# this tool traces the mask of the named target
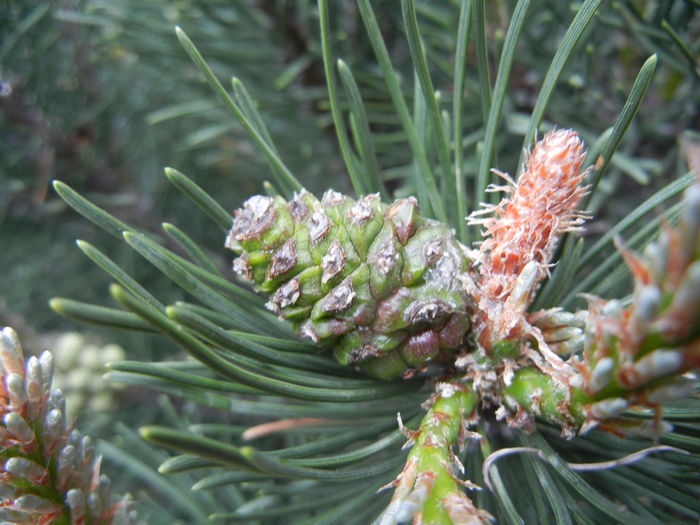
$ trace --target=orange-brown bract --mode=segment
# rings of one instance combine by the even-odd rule
[[[525,313],[539,283],[548,273],[553,252],[562,233],[578,229],[586,217],[577,210],[588,189],[580,184],[587,173],[580,170],[585,154],[582,142],[576,133],[570,130],[557,130],[546,135],[534,147],[527,159],[523,172],[516,183],[508,175],[498,172],[509,184],[501,186],[490,186],[489,191],[502,191],[509,194],[496,205],[485,205],[469,217],[469,224],[485,226],[484,237],[477,262],[479,273],[472,290],[477,306],[475,314],[475,327],[481,344],[488,349],[498,341],[523,335],[529,329],[525,320]]]

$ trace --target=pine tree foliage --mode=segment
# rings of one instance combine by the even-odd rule
[[[307,187],[320,190],[311,180],[320,173],[340,172],[332,156],[333,138],[322,131],[323,120],[314,107],[322,74],[294,82],[303,71],[290,67],[299,54],[307,64],[314,51],[290,52],[290,41],[306,42],[302,7],[286,10],[274,6],[269,14],[246,2],[185,3],[83,0],[0,3],[0,52],[2,56],[0,102],[0,194],[0,238],[15,248],[6,254],[7,273],[2,278],[1,316],[23,333],[57,328],[60,323],[49,308],[36,308],[57,293],[64,295],[88,281],[95,291],[90,300],[106,300],[100,289],[102,274],[67,242],[76,237],[93,240],[85,226],[50,189],[50,180],[58,176],[109,211],[145,228],[186,212],[165,179],[149,176],[167,162],[202,175],[205,189],[235,204],[257,189],[266,177],[265,164],[218,105],[216,98],[177,43],[171,27],[176,23],[188,27],[219,74],[226,77],[236,73],[261,104],[261,112],[278,137],[295,136],[293,141],[280,140],[278,146],[291,166],[308,172]],[[155,291],[167,294],[166,286],[156,271],[142,265],[129,252],[112,252],[107,245],[105,251],[131,270],[136,278],[150,280]],[[62,264],[49,265],[23,259],[24,252],[40,249]],[[191,227],[206,233],[204,219]],[[289,14],[289,31],[278,30]],[[216,237],[201,233],[203,242],[215,242]],[[295,123],[301,121],[310,123],[300,131]],[[244,189],[234,181],[246,180]],[[145,343],[132,337],[133,345]]]
[[[145,439],[183,453],[161,465],[162,472],[207,471],[196,485],[198,491],[233,486],[244,502],[233,511],[210,509],[214,520],[251,523],[401,523],[476,523],[494,517],[500,523],[684,523],[699,515],[697,464],[699,458],[697,378],[697,298],[698,216],[696,174],[686,173],[677,150],[665,161],[675,176],[596,240],[577,238],[565,227],[542,261],[518,267],[512,297],[527,282],[515,324],[493,339],[488,310],[479,311],[472,335],[453,367],[422,366],[405,379],[384,382],[340,364],[265,308],[265,300],[221,270],[187,233],[168,225],[163,230],[183,249],[184,257],[90,202],[61,181],[53,187],[70,206],[141,255],[187,294],[187,300],[166,304],[105,255],[84,242],[80,247],[117,282],[110,289],[118,308],[56,298],[51,305],[65,315],[93,323],[167,335],[195,359],[184,363],[119,362],[111,365],[110,377],[234,414],[265,418],[241,434],[235,425],[199,426],[188,429],[151,426],[140,429]],[[391,105],[391,123],[383,122],[363,99],[355,71],[335,59],[329,2],[319,0],[320,39],[330,108],[342,157],[358,200],[372,192],[405,199],[413,193],[422,215],[456,229],[456,238],[468,244],[480,237],[462,221],[481,201],[508,214],[485,190],[498,181],[487,171],[494,166],[512,171],[517,196],[519,154],[535,140],[535,130],[575,126],[589,145],[588,155],[574,154],[590,188],[579,209],[613,222],[616,212],[604,209],[623,172],[644,181],[650,168],[624,138],[629,130],[635,142],[649,139],[648,149],[664,140],[634,125],[659,61],[668,63],[669,89],[687,90],[697,72],[686,13],[691,4],[664,1],[643,10],[632,2],[611,7],[594,0],[555,6],[570,23],[555,50],[546,28],[555,21],[526,0],[488,10],[509,23],[487,24],[483,0],[437,3],[435,10],[403,0],[401,9],[413,84],[394,67],[372,5],[366,0],[356,2],[383,84],[377,88]],[[224,87],[182,30],[177,33],[187,52],[268,163],[275,182],[256,202],[280,209],[302,191],[303,174],[291,171],[243,84]],[[629,27],[650,53],[633,78],[621,79],[625,94],[606,130],[587,115],[595,115],[596,37],[600,28]],[[530,104],[517,101],[532,81],[517,84],[519,41],[540,35],[551,58]],[[234,220],[225,207],[178,170],[167,169],[167,179],[209,217],[224,239]],[[278,290],[271,263],[243,266],[266,292]],[[568,86],[557,86],[578,52],[591,79],[570,77]],[[588,314],[573,311],[581,293],[619,297],[614,300],[591,298]],[[279,239],[300,239],[281,219],[272,226]],[[580,369],[581,382],[561,380],[558,365]],[[487,233],[495,242],[483,245],[482,254],[494,254],[499,228],[486,222]],[[430,38],[436,27],[456,25],[455,39]],[[660,116],[687,130],[687,117],[671,109]],[[490,69],[490,38],[500,43],[495,77]],[[689,188],[684,199],[654,216],[652,211]],[[451,80],[455,95],[451,101],[435,89]],[[532,366],[512,368],[526,347]],[[466,120],[468,104],[482,107],[473,123]],[[395,496],[375,491],[395,478]],[[615,252],[611,241],[616,234],[625,235],[624,247]],[[631,270],[635,292],[619,282]],[[488,396],[499,395],[503,404],[488,405]],[[691,90],[679,98],[698,103]],[[580,98],[584,111],[564,99]],[[309,203],[331,213],[320,200]],[[519,102],[530,115],[514,110]],[[407,437],[413,448],[401,451]]]

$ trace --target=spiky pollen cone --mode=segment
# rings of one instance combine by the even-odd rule
[[[320,201],[305,190],[288,202],[281,197],[253,196],[234,212],[233,224],[225,245],[241,255],[234,261],[234,269],[245,278],[254,282],[256,289],[271,294],[267,307],[294,323],[300,333],[322,344],[333,344],[336,359],[343,364],[359,363],[370,374],[383,378],[396,377],[409,368],[420,366],[429,361],[449,357],[459,348],[469,327],[468,300],[463,280],[470,263],[450,228],[420,216],[417,201],[412,197],[384,205],[375,193],[355,200],[334,191],[327,191]]]
[[[477,305],[475,313],[475,327],[480,343],[488,349],[500,340],[521,338],[531,330],[525,318],[527,309],[541,280],[548,275],[551,258],[562,234],[578,230],[586,217],[577,209],[589,188],[581,184],[587,173],[580,169],[585,156],[584,145],[576,132],[564,128],[547,134],[536,144],[526,160],[523,172],[516,182],[504,173],[496,172],[509,183],[504,186],[490,186],[488,191],[503,191],[506,195],[497,205],[485,204],[468,217],[469,224],[484,226],[483,239],[478,259],[479,274],[472,290]]]

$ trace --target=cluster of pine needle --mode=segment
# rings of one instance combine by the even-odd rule
[[[110,151],[126,168],[101,179],[70,179],[51,158],[71,165],[60,136],[34,135],[60,107],[37,104],[18,58],[3,72],[2,108],[13,102],[3,118],[3,134],[19,144],[28,136],[45,154],[9,147],[8,173],[23,174],[30,160],[39,174],[33,184],[13,174],[3,206],[3,235],[16,244],[12,257],[28,257],[17,226],[41,232],[47,211],[76,223],[46,190],[49,177],[62,201],[109,235],[77,241],[81,252],[111,279],[111,305],[92,291],[51,300],[53,310],[72,319],[133,334],[129,360],[109,364],[109,379],[165,395],[149,405],[153,420],[136,432],[123,425],[97,448],[134,494],[140,519],[147,523],[208,522],[335,524],[620,523],[684,523],[697,518],[700,411],[696,370],[700,361],[700,203],[697,82],[700,21],[694,1],[560,2],[453,0],[251,2],[233,7],[222,2],[143,6],[129,0],[106,3],[90,1],[57,9],[47,3],[10,13],[22,23],[3,37],[0,58],[24,49],[23,36],[51,20],[80,29],[100,27],[99,41],[125,64],[163,65],[177,55],[178,74],[151,86],[155,93],[177,92],[174,101],[149,114],[150,126],[124,137],[124,150],[155,146],[169,124],[195,123],[197,130],[169,141],[139,169],[168,162],[164,178],[123,176],[133,165],[109,148],[109,136],[89,127],[89,152]],[[52,394],[25,408],[17,378],[3,383],[4,444],[3,520],[18,522],[41,513],[68,523],[106,523],[131,516],[110,498],[97,466],[66,481],[56,446],[38,455],[30,443],[54,439],[45,426],[61,399]],[[23,454],[44,469],[33,478],[18,466]],[[165,335],[190,357],[175,356],[152,335]],[[26,375],[3,349],[6,376]],[[63,450],[80,445],[62,422]],[[101,89],[107,88],[88,68],[81,71]],[[81,147],[80,122],[70,124]],[[150,202],[157,204],[144,218],[139,212]],[[179,48],[167,26],[176,23]],[[128,106],[138,115],[145,101]]]

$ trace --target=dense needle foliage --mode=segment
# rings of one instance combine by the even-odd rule
[[[696,165],[698,19],[694,2],[497,2],[444,0],[432,2],[252,2],[232,8],[226,2],[167,7],[124,1],[54,10],[44,3],[33,9],[8,8],[19,24],[5,35],[1,52],[18,59],[6,67],[12,75],[26,65],[17,51],[24,33],[41,23],[69,22],[75,31],[104,26],[120,52],[144,54],[155,68],[175,59],[181,68],[153,88],[173,93],[171,106],[150,114],[154,127],[125,133],[123,150],[135,154],[161,122],[176,123],[189,133],[166,142],[139,169],[154,171],[154,164],[166,162],[179,168],[166,170],[167,181],[192,202],[169,190],[151,174],[108,177],[107,187],[68,177],[59,168],[19,169],[7,173],[38,173],[36,203],[58,203],[41,191],[52,176],[60,198],[109,234],[79,243],[79,248],[117,283],[109,289],[120,307],[104,306],[91,291],[52,301],[52,308],[71,318],[142,333],[162,332],[196,359],[155,361],[152,353],[129,348],[134,360],[111,364],[110,378],[187,400],[178,410],[161,400],[163,426],[145,426],[140,433],[148,440],[183,453],[163,461],[160,472],[180,476],[164,480],[146,466],[162,454],[121,428],[122,451],[105,442],[102,453],[125,466],[135,487],[143,483],[141,511],[148,523],[223,521],[254,523],[370,523],[387,507],[390,491],[375,493],[399,473],[407,456],[394,415],[399,412],[408,431],[428,428],[434,413],[420,406],[433,392],[433,376],[444,372],[429,367],[408,380],[379,381],[338,363],[265,309],[265,299],[251,292],[229,269],[222,242],[233,221],[230,212],[252,193],[280,194],[288,199],[303,187],[322,190],[329,186],[358,197],[377,191],[385,202],[414,195],[423,214],[455,229],[457,239],[468,245],[480,239],[480,231],[463,220],[484,202],[498,203],[486,186],[499,180],[488,171],[494,166],[517,177],[525,148],[532,148],[536,129],[574,128],[588,145],[585,212],[594,217],[582,232],[565,233],[552,255],[557,263],[532,299],[531,311],[561,306],[572,312],[587,307],[581,293],[620,299],[620,309],[635,303],[628,266],[611,241],[621,234],[628,249],[638,252],[657,238],[660,225],[678,222],[680,195],[695,179],[687,170]],[[527,432],[484,415],[469,428],[482,439],[468,439],[455,451],[470,480],[485,490],[468,493],[484,519],[491,513],[499,523],[683,523],[698,517],[698,404],[696,390],[685,388],[686,397],[663,410],[674,431],[659,435],[654,412],[633,406],[623,415],[650,431],[640,437],[623,437],[596,429],[572,440],[562,440],[560,422],[546,411]],[[49,234],[45,205],[29,223],[22,207],[31,184],[11,174],[3,207],[3,242],[14,245],[9,270],[28,257],[22,230]],[[613,460],[649,446],[655,441],[682,449],[603,471],[579,472],[566,465]],[[5,110],[2,133],[25,145],[27,136],[43,148],[48,142]],[[550,388],[544,379],[520,374],[510,394],[528,409],[528,392]],[[123,194],[160,204],[143,216],[139,204],[120,209],[107,199]],[[496,451],[516,447],[540,450],[486,461],[489,489],[482,477],[483,461]],[[182,26],[177,36],[197,68],[190,67],[158,16]],[[2,159],[11,168],[42,157],[16,149]],[[454,414],[472,411],[475,401],[468,390],[454,397]],[[3,288],[5,308],[27,314],[17,297]],[[418,430],[410,456],[429,466]],[[140,90],[115,90],[114,99],[125,101]],[[160,272],[134,262],[129,246]],[[448,457],[459,431],[445,432]],[[249,183],[248,172],[273,182],[264,186]],[[265,46],[255,33],[277,27]],[[53,212],[73,226],[73,216],[60,209]],[[98,190],[97,206],[80,195]],[[214,96],[203,89],[202,75],[212,84]],[[121,163],[101,155],[108,170]],[[159,234],[144,234],[165,218]],[[56,113],[81,114],[56,104]],[[296,44],[280,54],[285,37]],[[146,107],[147,97],[133,106],[135,113]]]

